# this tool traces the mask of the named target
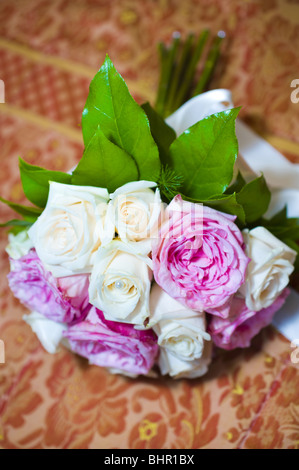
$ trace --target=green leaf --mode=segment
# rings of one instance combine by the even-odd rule
[[[201,199],[193,200],[193,202],[199,202],[223,212],[237,216],[237,223],[241,228],[260,219],[267,209],[269,204],[271,195],[263,176],[257,178],[244,186],[245,182],[240,173],[239,174],[236,180],[229,190],[234,187],[237,189],[242,187],[239,193],[235,192],[231,193],[226,192],[225,194],[215,195],[207,199]],[[286,232],[286,236],[290,234],[290,232]]]
[[[154,172],[158,172],[160,168],[159,152],[157,147],[151,134],[149,122],[145,113],[139,105],[134,100],[130,94],[126,84],[123,79],[116,70],[110,58],[107,56],[102,67],[95,76],[90,85],[90,91],[83,111],[82,120],[82,127],[84,143],[86,148],[99,126],[106,137],[112,142],[127,152],[134,161],[139,171],[138,179],[143,179],[150,180]]]
[[[0,201],[6,204],[7,205],[16,212],[23,216],[24,217],[28,220],[34,222],[39,216],[42,213],[42,209],[34,207],[26,206],[15,203],[7,200],[1,197],[0,196]]]
[[[69,184],[71,181],[71,175],[69,174],[57,171],[50,171],[43,168],[37,166],[31,165],[20,158],[19,161],[20,174],[24,192],[28,200],[34,204],[40,207],[44,208],[47,202],[49,190],[49,181],[53,181],[61,183]]]
[[[235,108],[214,114],[203,119],[188,129],[173,142],[170,148],[170,154],[173,170],[184,177],[183,191],[186,196],[198,199],[207,199],[216,194],[222,194],[227,188],[232,180],[234,164],[238,153],[238,144],[235,132],[235,120],[239,112],[240,108]]]
[[[72,175],[72,184],[79,185],[85,185],[102,187],[107,188],[109,192],[113,192],[120,186],[124,184],[138,179],[138,171],[133,159],[122,149],[108,140],[99,127],[85,150],[82,158]]]
[[[240,192],[242,188],[246,185],[246,183],[240,171],[239,170],[237,176],[235,180],[228,188],[225,192],[225,194],[231,194]]]
[[[265,224],[263,225],[274,235],[278,238],[280,239],[287,238],[295,241],[299,240],[299,226],[298,224],[293,226],[289,225],[283,226],[273,226]]]
[[[149,120],[151,133],[156,143],[159,150],[160,158],[161,162],[165,165],[170,164],[169,157],[169,148],[172,143],[176,138],[176,134],[174,130],[169,126],[167,124],[163,118],[154,110],[148,102],[141,105]]]
[[[269,225],[275,226],[279,225],[283,225],[288,221],[295,220],[293,219],[288,219],[287,214],[287,206],[283,206],[285,207],[277,213],[273,215],[270,219],[267,219],[267,223],[269,223]]]
[[[237,216],[237,223],[243,227],[246,223],[246,219],[244,209],[242,205],[238,202],[236,193],[232,194],[219,196],[219,199],[215,198],[204,201],[203,204],[225,213]]]
[[[265,179],[263,175],[246,184],[236,196],[237,201],[243,208],[245,213],[246,223],[250,224],[254,222],[260,218],[267,211],[270,201],[271,197],[271,193],[266,183]]]
[[[299,218],[287,218],[287,209],[285,206],[283,209],[269,219],[265,219],[263,218],[259,221],[261,225],[268,229],[273,235],[282,240],[286,239],[295,241],[299,240]]]
[[[237,202],[236,193],[234,193],[230,195],[215,195],[215,196],[205,200],[203,199],[201,200],[189,198],[181,194],[182,198],[188,201],[195,203],[200,203],[204,205],[215,209],[225,213],[237,216],[237,224],[244,228],[245,222],[245,214],[242,205]]]
[[[32,225],[32,222],[25,220],[17,219],[13,219],[4,223],[0,223],[0,227],[24,227],[22,228],[28,227]]]

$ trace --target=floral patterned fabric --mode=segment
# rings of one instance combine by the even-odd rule
[[[196,0],[191,1],[167,0],[135,2],[131,0],[53,0],[49,2],[38,0],[1,0],[0,5],[0,77],[5,83],[5,104],[0,104],[1,168],[0,177],[1,195],[17,202],[24,202],[17,166],[19,155],[30,163],[58,170],[67,170],[75,165],[82,153],[83,148],[80,125],[80,116],[87,94],[90,80],[108,52],[138,102],[154,101],[158,77],[157,41],[170,39],[172,31],[179,30],[183,35],[209,26],[213,32],[225,30],[227,37],[221,62],[210,87],[231,88],[235,105],[242,105],[241,117],[293,161],[299,162],[299,105],[291,101],[291,81],[298,78],[299,48],[299,3],[293,0],[246,1]],[[291,361],[291,344],[270,326],[257,336],[248,350],[218,351],[207,375],[197,380],[133,379],[112,375],[100,367],[88,366],[87,362],[63,349],[56,355],[47,354],[22,318],[28,311],[9,293],[6,275],[9,271],[8,257],[4,250],[7,242],[7,233],[2,229],[0,233],[0,337],[5,350],[5,363],[0,363],[0,448],[149,448],[153,449],[166,448],[299,448],[299,365]],[[14,214],[1,204],[1,222]]]

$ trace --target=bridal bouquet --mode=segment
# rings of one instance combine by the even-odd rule
[[[124,81],[107,55],[104,63],[92,81],[82,119],[82,127],[85,150],[76,168],[70,173],[51,171],[31,165],[20,159],[20,175],[25,195],[33,205],[20,205],[1,199],[23,217],[1,225],[11,226],[7,249],[12,267],[7,279],[12,292],[32,312],[24,317],[49,352],[54,353],[61,343],[93,364],[130,376],[147,375],[157,370],[174,378],[195,378],[205,374],[211,361],[213,347],[228,349],[248,347],[253,337],[272,320],[274,314],[283,304],[289,292],[289,279],[296,266],[299,234],[297,219],[288,218],[285,209],[269,219],[265,218],[271,195],[262,174],[246,182],[237,167],[238,144],[235,132],[235,121],[240,108],[232,108],[207,116],[178,135],[149,104],[139,106],[132,98]]]

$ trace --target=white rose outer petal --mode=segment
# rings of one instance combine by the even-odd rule
[[[33,311],[28,315],[24,315],[23,318],[27,324],[31,327],[32,331],[36,334],[39,340],[46,351],[52,354],[56,353],[58,349],[59,344],[63,338],[62,332],[66,330],[67,326],[63,323],[59,323],[48,319],[46,317],[35,311]]]
[[[142,180],[134,182],[130,182],[118,188],[115,192],[110,194],[110,198],[113,199],[121,194],[131,193],[137,191],[139,191],[146,188],[153,188],[157,186],[157,184],[158,183],[149,181],[143,180]]]
[[[29,230],[28,234],[36,250],[39,257],[47,269],[57,278],[74,274],[91,272],[95,252],[102,243],[106,243],[112,239],[114,233],[109,225],[109,233],[104,230],[107,202],[109,197],[107,189],[85,186],[76,186],[50,182],[49,196],[46,207],[41,215]]]
[[[289,277],[294,269],[294,264],[296,257],[296,252],[278,239],[266,229],[263,227],[257,227],[252,230],[245,229],[242,233],[246,247],[246,254],[251,260],[247,268],[246,279],[245,283],[241,286],[240,291],[244,296],[246,300],[246,304],[252,311],[258,311],[271,305],[289,283]]]
[[[149,258],[135,255],[130,246],[122,242],[115,240],[108,245],[99,249],[96,255],[93,270],[91,274],[89,290],[89,295],[90,303],[102,310],[106,319],[128,323],[132,323],[144,329],[144,322],[149,316],[149,297],[152,275],[152,271],[149,266],[151,260]]]

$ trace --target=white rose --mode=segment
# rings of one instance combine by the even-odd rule
[[[168,374],[172,377],[176,379],[185,378],[189,378],[191,379],[200,377],[207,373],[209,365],[211,361],[212,349],[212,343],[208,341],[205,345],[202,356],[201,358],[193,361],[183,361],[181,360],[166,349],[161,348],[158,362],[162,375]]]
[[[251,260],[247,268],[246,281],[240,289],[240,293],[244,295],[248,308],[254,311],[258,311],[271,305],[282,292],[289,282],[289,275],[293,272],[296,252],[271,234],[268,230],[263,227],[257,227],[249,231],[247,228],[242,232],[246,248],[246,254]]]
[[[135,255],[134,251],[126,244],[118,240],[114,240],[109,244],[99,249],[96,255],[93,270],[91,274],[89,290],[89,295],[90,303],[102,310],[106,319],[111,320],[128,323],[132,323],[144,328],[144,323],[147,319],[149,315],[149,297],[152,275],[152,271],[149,267],[151,261],[148,257],[140,255]]]
[[[33,246],[32,242],[28,236],[28,234],[27,230],[22,230],[22,231],[15,235],[11,233],[9,233],[8,237],[9,243],[6,248],[6,251],[11,258],[14,259],[18,259],[27,254]]]
[[[63,331],[65,331],[67,327],[65,323],[60,323],[50,320],[36,311],[32,311],[29,315],[24,315],[23,318],[37,336],[42,345],[46,351],[52,354],[56,353],[59,345],[63,338]]]
[[[171,297],[156,284],[152,288],[150,299],[150,306],[151,314],[148,326],[153,328],[158,337],[158,343],[160,347],[160,353],[158,361],[162,375],[168,374],[175,378],[182,377],[198,377],[206,373],[211,359],[211,337],[206,331],[205,312],[196,312],[184,306]]]
[[[110,195],[111,199],[108,210],[107,218],[114,226],[119,238],[123,241],[133,245],[136,253],[147,254],[151,251],[151,240],[157,236],[160,219],[162,214],[163,206],[158,188],[154,192],[151,188],[157,187],[157,183],[146,181],[139,181],[135,182],[131,182],[117,189],[114,193]]]
[[[74,274],[91,272],[94,254],[100,245],[113,237],[114,233],[104,232],[104,221],[107,207],[108,193],[106,189],[94,187],[70,185],[50,182],[49,197],[45,208],[41,215],[29,230],[28,234],[36,250],[39,257],[47,269],[57,278]]]

